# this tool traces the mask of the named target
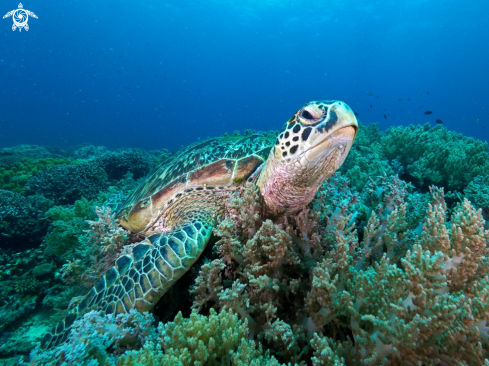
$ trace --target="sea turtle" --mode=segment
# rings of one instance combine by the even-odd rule
[[[134,308],[141,312],[151,310],[162,296],[192,265],[204,250],[230,191],[235,190],[249,181],[254,183],[260,188],[268,216],[273,218],[297,212],[312,200],[321,184],[336,171],[346,158],[357,132],[358,127],[355,115],[347,105],[340,101],[314,101],[306,104],[287,121],[278,136],[265,135],[257,133],[245,136],[224,136],[197,142],[181,149],[158,166],[134,191],[121,206],[117,214],[121,225],[132,232],[142,234],[147,238],[131,247],[128,254],[121,255],[70,314],[42,338],[41,349],[53,347],[65,341],[75,320],[90,310],[101,310],[108,314],[125,313]]]

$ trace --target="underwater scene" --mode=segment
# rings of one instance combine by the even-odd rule
[[[384,0],[246,0],[50,1],[1,2],[0,37],[0,365],[147,366],[220,366],[489,365],[489,31],[489,3],[484,1]]]

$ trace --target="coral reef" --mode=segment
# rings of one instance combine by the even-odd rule
[[[313,365],[484,365],[489,357],[489,298],[489,236],[487,220],[489,212],[489,157],[486,144],[448,131],[443,127],[416,126],[391,128],[383,134],[376,125],[362,126],[352,150],[340,171],[321,187],[311,205],[296,215],[273,220],[265,216],[259,190],[250,184],[230,196],[215,232],[214,247],[209,249],[172,291],[185,293],[185,303],[174,302],[169,314],[155,308],[155,315],[133,312],[115,317],[93,312],[76,321],[67,343],[45,353],[36,348],[27,363],[42,365],[278,365],[282,364]],[[48,326],[66,314],[68,303],[75,304],[126,247],[142,239],[120,228],[113,214],[110,193],[128,193],[137,180],[168,155],[132,149],[109,151],[103,147],[85,146],[70,152],[24,148],[0,154],[0,184],[16,184],[0,191],[0,314],[1,358],[30,352]],[[53,157],[53,153],[79,160]],[[182,284],[192,282],[190,289]]]
[[[78,286],[82,284],[83,288],[88,289],[92,287],[108,269],[112,267],[126,245],[130,244],[130,234],[116,223],[110,208],[102,208],[96,207],[95,211],[98,217],[98,220],[85,220],[84,224],[88,225],[89,229],[83,230],[84,235],[78,235],[78,244],[74,253],[70,253],[68,263],[63,266],[62,271],[65,282],[73,286]],[[134,241],[140,240],[134,237]]]
[[[476,176],[467,186],[464,191],[464,196],[474,205],[479,208],[481,208],[485,219],[487,222],[489,219],[489,175],[484,176]]]
[[[378,178],[369,182],[361,193],[357,193],[344,176],[337,174],[324,185],[308,209],[275,223],[262,216],[262,202],[258,189],[251,184],[229,198],[225,215],[215,231],[219,238],[212,256],[202,264],[191,292],[194,296],[192,313],[187,320],[180,314],[171,322],[154,327],[151,316],[131,312],[123,317],[138,317],[126,331],[119,330],[125,319],[88,313],[71,333],[69,342],[47,353],[33,352],[31,361],[50,364],[60,360],[69,364],[120,365],[143,365],[232,364],[278,365],[282,363],[324,365],[362,365],[468,364],[483,365],[489,349],[486,322],[489,318],[489,281],[486,275],[489,268],[489,231],[484,230],[484,220],[467,199],[457,205],[448,219],[443,190],[433,187],[428,194],[417,194],[411,185],[394,176]],[[125,244],[112,244],[127,236],[119,232],[109,210],[98,209],[98,221],[90,221],[92,241],[103,247],[102,239],[117,251]],[[133,335],[127,343],[120,342],[128,333]]]
[[[47,352],[42,352],[37,348],[31,354],[29,365],[56,365],[60,362],[65,365],[124,366],[137,365],[144,366],[161,365],[165,366],[188,365],[228,365],[279,366],[277,360],[252,341],[247,338],[248,326],[230,311],[223,310],[218,314],[211,309],[209,316],[199,315],[195,310],[187,320],[179,313],[172,322],[153,328],[154,318],[148,313],[141,314],[134,310],[116,317],[95,312],[88,313],[81,319],[75,322],[67,343]]]
[[[50,167],[43,172],[32,177],[28,181],[24,189],[27,194],[39,194],[53,200],[58,204],[72,204],[83,197],[89,199],[95,199],[100,192],[106,190],[108,183],[107,173],[99,166],[95,164],[85,163],[86,164],[69,165]]]
[[[73,164],[73,162],[66,158],[50,158],[35,160],[28,158],[23,158],[22,160],[16,161],[12,164],[8,164],[0,165],[0,189],[8,190],[22,194],[24,187],[32,176],[44,171],[48,168],[53,166]]]
[[[114,222],[112,212],[102,208],[109,196],[98,191],[107,189],[109,182],[107,175],[99,163],[82,164],[84,161],[58,157],[69,155],[60,149],[42,149],[25,147],[3,150],[0,156],[0,184],[9,190],[0,190],[0,310],[2,343],[0,347],[0,358],[20,354],[27,354],[46,331],[48,325],[64,316],[69,303],[85,293],[87,289],[113,261],[118,252],[128,241],[127,233]],[[108,189],[117,193],[130,191],[135,183],[129,168],[124,172],[124,167],[119,164],[122,179],[112,181],[113,186]],[[157,153],[141,156],[148,160],[146,165],[154,164],[159,158]],[[32,183],[23,189],[27,182]],[[105,162],[110,165],[110,158]]]
[[[346,160],[340,169],[350,181],[352,186],[361,191],[368,182],[373,178],[384,175],[390,175],[395,173],[400,174],[395,166],[391,166],[387,160],[377,152],[372,149],[373,144],[381,143],[382,133],[379,129],[377,124],[373,124],[366,126],[359,124],[359,131],[354,144]]]
[[[45,214],[52,221],[49,231],[44,239],[45,253],[53,254],[64,263],[60,270],[62,282],[69,286],[64,289],[64,294],[57,293],[55,303],[57,308],[63,308],[63,314],[68,301],[73,297],[83,295],[99,278],[107,269],[111,267],[124,246],[129,244],[129,233],[117,225],[110,208],[96,207],[106,200],[106,195],[100,195],[97,200],[89,201],[83,198],[75,203],[73,207],[55,206]],[[49,297],[45,301],[53,302],[53,298]],[[61,302],[61,296],[65,296],[65,301]]]
[[[83,146],[78,148],[73,151],[73,155],[75,159],[88,160],[98,157],[104,154],[108,151],[106,147],[104,146],[100,146],[86,145],[88,146]]]
[[[48,224],[44,217],[45,213],[54,203],[41,196],[37,196],[25,197],[16,193],[4,190],[0,190],[0,232],[1,248],[5,250],[10,247],[18,250],[36,246],[40,243],[47,230]]]
[[[83,198],[75,202],[72,207],[68,206],[55,206],[46,212],[46,217],[52,221],[48,232],[44,239],[47,253],[52,253],[61,258],[66,259],[71,258],[78,249],[80,239],[89,228],[88,220],[92,220],[97,217],[94,208],[95,202]]]
[[[43,147],[35,145],[29,145],[23,144],[25,145],[19,145],[9,148],[4,148],[0,150],[0,156],[8,156],[6,155],[27,157],[35,159],[50,158],[61,158],[62,155],[50,152],[49,150]]]
[[[9,254],[0,248],[0,317],[2,320],[0,323],[0,334],[12,323],[27,314],[36,307],[38,298],[40,294],[51,286],[51,280],[53,276],[53,263],[52,259],[45,255],[42,249],[29,249],[19,252]]]
[[[136,149],[126,148],[108,152],[96,157],[94,161],[98,164],[107,172],[109,179],[114,180],[121,180],[125,174],[130,173],[137,179],[146,176],[155,164],[152,155],[145,151],[140,149]]]
[[[314,355],[316,364],[333,365],[337,362],[349,364],[415,364],[458,363],[483,364],[489,345],[485,326],[489,316],[489,308],[485,299],[489,290],[486,274],[489,263],[489,232],[485,231],[481,212],[475,210],[467,200],[456,207],[449,222],[446,216],[446,206],[442,190],[433,188],[420,225],[416,226],[409,216],[418,217],[419,208],[411,207],[422,204],[423,200],[408,197],[407,185],[396,177],[381,179],[361,196],[352,193],[339,177],[330,180],[323,189],[329,194],[319,196],[312,204],[315,210],[290,218],[278,225],[259,217],[259,208],[253,186],[247,187],[242,197],[232,197],[228,206],[229,217],[221,222],[216,232],[221,238],[215,247],[221,257],[204,265],[192,291],[196,296],[193,306],[198,309],[228,307],[248,321],[251,335],[264,344],[280,361],[298,363]],[[375,203],[361,225],[359,210],[373,195]],[[363,225],[362,241],[354,228]]]
[[[482,141],[450,131],[441,125],[431,128],[429,124],[415,126],[411,125],[407,127],[390,127],[382,137],[380,143],[374,144],[374,150],[378,152],[381,157],[390,161],[395,160],[401,164],[404,169],[404,175],[400,176],[407,180],[413,181],[418,185],[425,188],[433,184],[444,187],[448,190],[463,190],[477,175],[488,175],[489,169],[489,162],[488,145]]]
[[[95,208],[106,200],[106,195],[99,195],[98,200],[90,201],[83,199],[78,201],[72,206],[54,206],[45,213],[46,220],[39,220],[46,226],[51,221],[51,225],[43,243],[39,248],[15,252],[3,245],[0,251],[0,314],[2,321],[0,325],[0,335],[5,331],[6,339],[0,347],[0,357],[16,354],[28,354],[42,335],[48,330],[48,325],[66,315],[68,305],[79,296],[84,294],[107,268],[113,265],[113,261],[117,254],[128,241],[128,235],[121,227],[117,226],[109,209]],[[7,195],[26,201],[35,197],[24,197],[4,190]],[[17,218],[19,224],[23,223]]]

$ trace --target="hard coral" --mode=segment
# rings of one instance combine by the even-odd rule
[[[37,196],[27,198],[16,193],[4,190],[0,190],[0,237],[2,249],[12,248],[19,249],[37,246],[41,243],[43,235],[45,235],[48,225],[44,217],[44,213],[48,207],[53,203],[41,197]]]
[[[82,159],[89,160],[100,156],[106,153],[108,149],[104,146],[100,146],[86,145],[88,146],[83,146],[78,148],[74,150],[73,155],[76,159]]]
[[[89,199],[95,198],[99,193],[107,188],[108,182],[107,173],[99,166],[95,164],[86,163],[84,164],[57,166],[49,168],[43,172],[30,178],[27,183],[24,191],[28,194],[40,194],[48,198],[53,200],[58,204],[72,204],[83,197]]]
[[[45,292],[52,284],[53,273],[40,270],[39,266],[49,266],[51,269],[51,261],[43,255],[42,249],[38,248],[16,252],[0,249],[0,334],[9,329],[10,325],[22,317],[32,312]],[[0,356],[9,350],[4,348],[0,352]]]
[[[148,174],[153,165],[153,156],[144,150],[138,149],[127,148],[125,149],[121,149],[114,151],[107,152],[95,158],[95,163],[99,164],[108,174],[109,179],[114,180],[122,179],[128,172],[132,173],[135,179],[138,179]]]

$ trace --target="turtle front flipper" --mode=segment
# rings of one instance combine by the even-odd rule
[[[68,339],[72,324],[86,313],[93,310],[103,311],[107,314],[127,313],[133,308],[141,312],[150,310],[170,287],[185,273],[198,258],[204,249],[209,239],[215,224],[216,213],[203,210],[189,215],[189,219],[167,232],[159,234],[154,234],[133,247],[130,253],[123,255],[116,260],[115,266],[108,270],[103,276],[68,316],[43,337],[41,344],[41,349],[50,349],[64,342]]]

